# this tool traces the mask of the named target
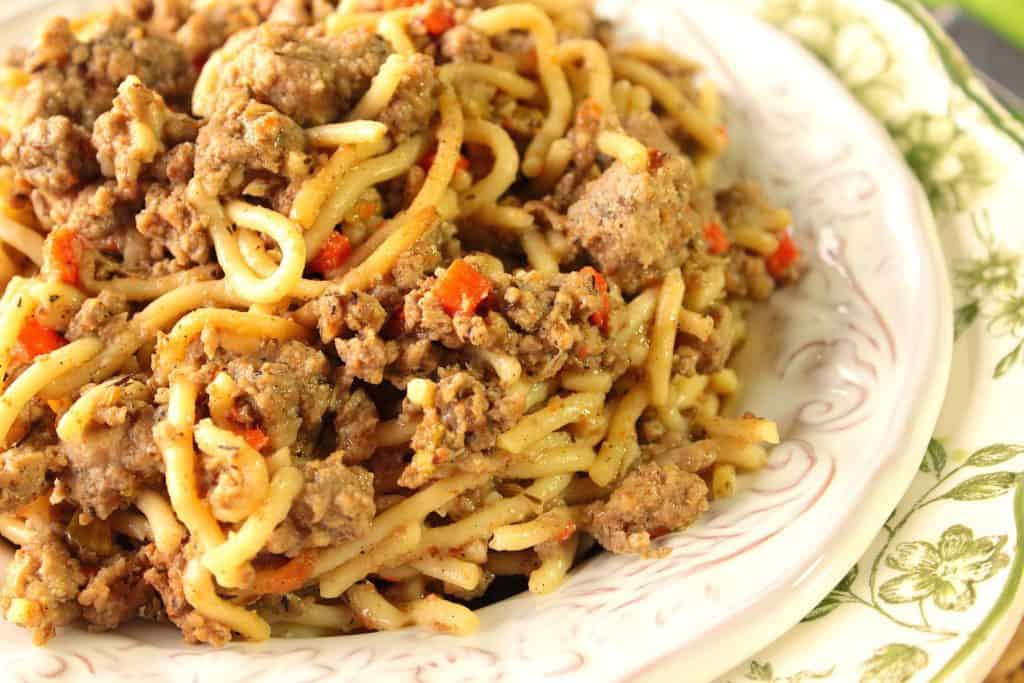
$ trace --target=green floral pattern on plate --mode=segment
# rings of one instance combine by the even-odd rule
[[[780,28],[813,52],[887,129],[927,193],[935,212],[958,298],[954,321],[957,346],[953,380],[937,433],[923,457],[919,475],[866,554],[794,631],[722,679],[728,681],[857,681],[873,683],[981,678],[980,665],[998,632],[1004,637],[1024,608],[1019,589],[1024,568],[1024,473],[1024,432],[1009,407],[1024,394],[1024,273],[1021,268],[1022,238],[1013,228],[1020,216],[1019,190],[1024,179],[1024,134],[1019,117],[1005,111],[990,96],[961,55],[915,0],[730,0]]]
[[[962,525],[954,525],[945,530],[937,544],[921,541],[899,544],[886,559],[887,566],[905,573],[885,582],[879,589],[881,599],[889,603],[919,602],[923,617],[925,601],[931,599],[939,609],[964,611],[973,606],[976,599],[974,583],[987,580],[1009,563],[1008,555],[1000,551],[1006,542],[1007,536],[992,536],[974,540],[972,530]],[[1012,486],[1014,479],[1012,474],[1009,478]]]
[[[896,542],[913,517],[927,507],[942,501],[971,502],[997,498],[1013,491],[1022,474],[1009,470],[975,473],[966,478],[959,476],[966,471],[1000,466],[1024,452],[1024,447],[999,444],[980,449],[955,468],[948,468],[949,458],[942,444],[933,439],[921,464],[922,477],[932,476],[937,480],[914,500],[901,515],[894,514],[882,529],[885,541],[872,560],[865,594],[853,588],[860,571],[860,563],[854,566],[844,578],[803,621],[811,621],[824,617],[843,604],[859,604],[873,610],[893,624],[945,638],[956,637],[959,632],[934,628],[925,612],[928,603],[941,610],[963,612],[973,607],[976,601],[975,584],[989,579],[1009,564],[1009,556],[1003,549],[1007,542],[1007,535],[976,537],[973,530],[961,524],[950,525],[935,542],[926,539]],[[916,604],[918,614],[911,618],[902,618],[893,613],[891,605]],[[879,585],[879,579],[887,570],[899,572]]]
[[[864,672],[860,679],[861,683],[903,683],[910,680],[918,672],[926,667],[928,663],[928,654],[920,648],[913,646],[899,643],[895,643],[880,647],[864,665]]]
[[[955,315],[956,337],[966,332],[979,317],[985,321],[987,333],[997,338],[1013,340],[1012,348],[1003,355],[993,368],[993,377],[999,379],[1015,368],[1024,365],[1024,281],[1021,277],[1021,255],[999,243],[995,235],[988,212],[983,210],[972,215],[973,229],[983,251],[979,256],[959,262],[954,269],[954,281],[960,297],[967,302],[958,307]]]
[[[905,95],[909,87],[909,69],[888,46],[886,36],[853,3],[836,0],[767,0],[760,11],[763,17],[795,37],[822,59],[850,90],[887,128],[926,190],[933,205],[942,210],[959,209],[972,205],[982,191],[990,187],[999,176],[997,161],[956,121],[960,109],[970,106],[967,98],[951,98],[945,110],[937,113],[909,105]]]

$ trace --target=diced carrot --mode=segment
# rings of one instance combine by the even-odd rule
[[[729,140],[729,136],[727,127],[723,124],[718,126],[716,130],[719,136],[723,143],[727,144]]]
[[[58,268],[60,277],[63,282],[76,286],[80,285],[76,235],[71,229],[59,229],[51,235],[51,253],[54,263]]]
[[[769,256],[766,262],[767,269],[774,277],[781,277],[796,262],[800,255],[800,251],[789,233],[782,233],[777,250]]]
[[[565,541],[571,537],[576,532],[577,528],[576,523],[570,520],[566,524],[554,537],[554,540],[561,542]]]
[[[423,19],[424,25],[428,33],[434,36],[438,36],[444,33],[455,25],[454,17],[452,12],[443,6],[437,6],[430,11]]]
[[[648,148],[648,169],[651,171],[655,171],[661,168],[668,157],[668,155],[660,150],[653,148]]]
[[[269,437],[263,430],[258,427],[251,427],[239,430],[238,433],[251,447],[257,451],[262,451],[269,441]]]
[[[447,272],[435,287],[434,292],[442,306],[449,315],[455,315],[456,313],[473,314],[481,303],[490,295],[492,288],[490,280],[464,259],[457,259],[449,267]]]
[[[28,362],[38,356],[49,353],[67,344],[66,340],[56,331],[41,324],[34,318],[28,318],[18,336],[18,342],[12,353],[12,359],[21,362]]]
[[[309,265],[309,269],[322,275],[326,275],[344,264],[351,254],[352,250],[351,245],[347,237],[339,231],[335,231],[329,237]]]
[[[470,162],[468,158],[460,154],[460,155],[456,163],[456,168],[460,170],[469,170],[470,166]]]
[[[581,272],[593,277],[596,290],[602,297],[602,309],[594,312],[589,316],[589,321],[603,331],[607,331],[609,321],[610,303],[608,292],[608,284],[602,274],[592,267],[587,266],[580,270]]]
[[[357,215],[362,220],[367,220],[373,217],[377,213],[379,206],[376,201],[367,200],[359,203],[356,208]]]
[[[251,590],[254,594],[281,594],[299,590],[311,577],[315,562],[315,554],[310,551],[304,551],[284,564],[274,568],[266,569],[258,569],[255,574]]]
[[[712,254],[722,254],[728,251],[730,244],[729,240],[722,227],[717,221],[711,221],[704,226],[704,237],[708,247],[708,251]]]

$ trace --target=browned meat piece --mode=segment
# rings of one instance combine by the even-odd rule
[[[103,19],[103,30],[86,42],[78,42],[67,19],[55,17],[47,23],[27,59],[25,65],[31,76],[23,97],[19,102],[19,122],[26,123],[40,117],[63,115],[89,129],[98,116],[110,108],[118,85],[130,75],[135,75],[146,85],[165,97],[184,97],[189,95],[194,79],[194,71],[182,48],[172,40],[154,34],[142,24],[121,14],[114,13]]]
[[[49,471],[61,468],[63,463],[52,437],[43,430],[35,430],[25,442],[0,453],[0,512],[9,513],[30,502],[42,495],[47,484],[46,476]]]
[[[175,185],[185,185],[192,177],[194,173],[195,151],[195,144],[191,142],[186,142],[177,145],[157,156],[153,163],[151,171],[153,177],[160,181],[166,181]]]
[[[688,257],[691,240],[700,232],[699,220],[689,201],[693,181],[692,168],[682,157],[669,157],[654,169],[633,174],[622,162],[616,162],[597,179],[587,184],[581,198],[569,208],[565,228],[568,237],[587,252],[606,276],[613,280],[629,295],[661,278],[667,271],[680,265]]]
[[[222,95],[221,105],[198,134],[195,163],[195,180],[208,196],[237,194],[255,179],[273,182],[279,187],[289,180],[305,176],[311,162],[305,150],[305,134],[296,122],[272,107],[244,97],[237,90],[231,95]]]
[[[713,441],[709,440],[690,442],[686,435],[678,432],[666,432],[656,441],[641,447],[641,459],[645,461],[652,460],[662,463],[673,463],[684,471],[696,474],[710,467],[717,457],[717,451]]]
[[[717,207],[726,225],[732,228],[744,226],[763,226],[767,223],[777,223],[781,219],[789,218],[787,213],[774,207],[764,195],[762,188],[759,184],[751,182],[739,182],[729,188],[717,193],[715,197]],[[776,227],[785,228],[785,223]]]
[[[603,547],[618,554],[664,555],[650,549],[650,540],[669,532],[685,528],[707,509],[707,486],[702,478],[671,463],[648,462],[642,465],[627,476],[615,489],[607,500],[592,503],[586,508],[583,528],[594,536]]]
[[[594,274],[586,269],[571,273],[547,275],[534,271],[518,271],[511,275],[501,274],[490,277],[494,288],[486,306],[474,315],[463,314],[449,315],[434,294],[437,279],[431,277],[407,295],[403,309],[405,335],[430,339],[449,349],[461,349],[469,346],[508,353],[516,357],[529,375],[541,379],[552,377],[564,368],[585,369],[611,369],[621,362],[608,338],[620,325],[624,304],[616,291],[609,292],[607,297],[608,327],[603,329],[590,320],[594,314],[605,311],[606,297],[600,292]]]
[[[339,451],[322,460],[303,461],[302,467],[306,483],[293,504],[288,517],[273,533],[267,547],[270,552],[293,556],[305,548],[320,548],[363,536],[367,533],[375,513],[373,475],[361,467],[344,465],[344,452]]]
[[[732,351],[736,332],[731,309],[724,304],[713,307],[708,314],[716,321],[712,333],[706,341],[697,343],[696,347],[700,354],[697,366],[697,371],[703,374],[711,374],[724,368]]]
[[[377,118],[387,126],[392,137],[397,141],[401,141],[422,131],[428,127],[437,108],[438,84],[433,59],[424,54],[418,53],[409,58],[405,72],[390,102]]]
[[[105,242],[109,239],[119,237],[131,223],[131,207],[119,202],[113,183],[104,183],[87,187],[77,194],[71,204],[67,218],[63,221],[57,220],[57,224],[62,224],[90,242],[96,243]]]
[[[322,20],[335,10],[334,4],[328,0],[276,0],[267,18],[269,22],[299,25],[309,25]]]
[[[455,61],[464,61],[485,62],[489,61],[493,51],[491,47],[490,40],[487,36],[467,26],[463,25],[454,27],[442,34],[440,41],[441,55],[448,60]]]
[[[601,130],[618,125],[613,118],[614,112],[605,111],[595,100],[590,99],[583,102],[577,110],[572,126],[566,136],[572,146],[572,155],[565,173],[558,181],[552,194],[544,200],[554,211],[563,212],[579,199],[587,182],[600,176],[601,168],[598,163],[597,137]]]
[[[36,214],[46,227],[62,226],[71,230],[87,242],[108,251],[121,249],[132,236],[134,219],[133,206],[120,200],[113,182],[88,185],[77,193],[57,195],[34,189],[31,195]]]
[[[383,381],[385,369],[399,357],[399,346],[396,342],[385,340],[372,331],[366,331],[358,336],[345,339],[335,339],[335,348],[349,378],[357,378],[372,384],[378,384]]]
[[[728,255],[728,264],[725,272],[726,288],[729,294],[741,297],[749,297],[755,300],[764,300],[771,296],[775,289],[775,282],[767,270],[764,257],[756,255],[737,249],[732,249]]]
[[[334,416],[334,427],[336,435],[336,449],[343,452],[345,463],[358,463],[369,459],[376,447],[376,428],[379,420],[376,406],[364,390],[359,389],[353,392],[343,399]]]
[[[461,247],[456,236],[456,227],[451,222],[443,222],[419,239],[412,247],[401,254],[392,270],[396,286],[402,291],[409,291],[415,289],[426,275],[430,274],[438,267],[458,257],[461,253]]]
[[[386,380],[397,388],[404,390],[410,379],[418,377],[425,377],[433,375],[444,359],[445,353],[441,346],[424,338],[409,341],[399,345],[399,355],[387,368],[385,374]]]
[[[513,283],[503,294],[501,310],[515,328],[527,333],[518,344],[517,354],[526,371],[538,377],[552,377],[566,366],[575,369],[609,369],[618,362],[607,336],[617,328],[619,317],[624,307],[621,297],[612,291],[606,297],[601,291],[593,274],[585,270],[545,277],[535,272],[521,271],[514,274]],[[593,319],[593,315],[607,312],[608,329],[603,331]]]
[[[54,116],[34,121],[11,136],[3,150],[3,156],[30,185],[49,192],[62,193],[73,191],[80,183],[87,182],[98,175],[98,170],[88,132],[64,116]]]
[[[55,635],[57,627],[69,624],[79,617],[80,611],[76,598],[86,579],[79,562],[71,556],[63,542],[54,537],[46,537],[38,541],[24,545],[16,551],[7,569],[0,595],[0,609],[7,620],[32,630],[34,643],[40,646]]]
[[[318,330],[322,341],[326,343],[340,336],[346,331],[370,330],[376,333],[380,331],[388,316],[387,312],[378,300],[371,295],[363,292],[356,292],[346,297],[328,293],[316,300],[313,307],[318,323]]]
[[[300,28],[283,24],[264,23],[258,27],[235,35],[226,43],[224,50],[229,58],[219,78],[221,87],[240,87],[248,91],[255,100],[271,105],[303,126],[321,124],[340,120],[366,90],[389,52],[386,42],[369,29],[353,29],[336,36],[316,36]]]
[[[163,460],[153,438],[154,406],[152,391],[140,380],[128,378],[112,386],[103,410],[96,411],[81,443],[64,441],[59,445],[68,462],[68,468],[58,476],[54,495],[74,502],[81,507],[84,514],[106,519],[113,512],[128,505],[144,487],[159,485],[163,480]]]
[[[110,558],[92,576],[78,596],[78,602],[82,609],[82,616],[94,630],[110,630],[135,618],[143,607],[152,603],[155,598],[154,590],[144,581],[143,576],[148,566],[137,553],[125,553]]]
[[[331,405],[333,393],[331,367],[323,353],[299,341],[280,342],[267,342],[254,354],[234,358],[225,364],[224,369],[238,385],[239,394],[236,398],[234,416],[242,426],[259,426],[269,438],[269,450],[290,447],[299,455],[309,455],[320,432],[324,415]]]
[[[68,325],[66,337],[71,341],[88,336],[101,336],[109,339],[126,325],[128,314],[128,305],[124,296],[110,290],[105,290],[96,297],[86,300]]]
[[[187,0],[125,0],[124,11],[132,17],[145,22],[160,34],[173,34],[193,62],[203,62],[210,53],[221,46],[232,35],[244,29],[255,27],[262,21],[302,25],[309,25],[326,17],[334,8],[333,4],[325,0],[230,0],[213,3],[192,3]]]
[[[144,581],[159,593],[167,619],[181,629],[184,640],[189,643],[207,643],[217,646],[224,645],[232,639],[231,628],[221,623],[202,616],[189,605],[186,599],[183,584],[183,577],[190,557],[195,553],[189,545],[171,557],[164,556],[152,545],[146,545],[140,553],[144,562],[151,566],[143,574]]]
[[[192,265],[209,263],[211,255],[212,240],[195,209],[186,199],[186,187],[182,185],[169,186],[153,183],[146,191],[144,208],[136,216],[136,227],[139,233],[149,239],[151,249],[157,249],[170,255],[179,266],[186,267]]]
[[[215,50],[220,47],[233,35],[243,30],[257,26],[262,19],[256,2],[252,0],[233,0],[226,2],[206,3],[199,7],[176,29],[175,37],[192,61],[203,61]]]
[[[0,444],[0,448],[18,443],[34,434],[38,440],[33,442],[44,448],[47,443],[56,439],[55,434],[50,428],[53,424],[53,412],[42,399],[36,397],[29,401],[15,419],[4,441]],[[7,372],[7,378],[12,379],[18,376],[30,365],[26,362],[11,363],[11,367]],[[62,461],[58,458],[55,465],[59,467]]]
[[[412,439],[411,445],[418,455],[402,474],[398,484],[408,488],[417,488],[431,480],[451,474],[455,471],[491,471],[497,464],[481,454],[492,449],[499,434],[509,428],[523,414],[525,407],[522,397],[506,391],[498,385],[486,385],[471,373],[452,369],[442,369],[437,388],[434,405],[424,408],[423,417]],[[421,459],[424,454],[429,454],[428,460]]]
[[[180,143],[194,141],[200,124],[186,114],[180,114],[169,109],[160,95],[142,84],[138,79],[128,78],[120,87],[111,109],[98,118],[93,129],[92,140],[103,175],[115,179],[118,195],[128,198],[137,198],[140,192],[140,178],[161,153]]]
[[[382,339],[380,333],[389,315],[377,297],[362,292],[343,297],[331,294],[322,297],[317,303],[318,327],[322,340],[326,343],[332,339],[348,379],[357,378],[373,384],[379,384],[383,379],[385,368],[398,357],[398,343]]]
[[[649,111],[645,111],[631,114],[624,124],[626,132],[646,146],[670,155],[678,155],[682,152],[677,143],[673,141],[657,116]]]
[[[152,29],[161,34],[172,34],[186,21],[192,11],[191,7],[192,3],[188,0],[123,0],[119,4],[119,9],[127,15],[141,22],[147,23]]]

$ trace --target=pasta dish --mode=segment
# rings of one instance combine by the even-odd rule
[[[579,0],[340,0],[130,0],[123,6],[83,18],[51,18],[28,48],[10,53],[0,83],[0,378],[0,533],[17,547],[0,591],[1,613],[43,643],[68,623],[104,631],[137,618],[172,622],[190,643],[325,635],[418,626],[460,635],[476,629],[475,607],[521,589],[547,594],[596,549],[656,558],[667,554],[658,537],[690,526],[713,500],[734,494],[738,473],[761,468],[779,434],[772,420],[721,412],[740,382],[729,361],[747,336],[746,315],[801,269],[787,210],[773,206],[753,182],[723,183],[716,167],[728,141],[717,90],[698,64],[655,44],[615,42],[612,28]]]

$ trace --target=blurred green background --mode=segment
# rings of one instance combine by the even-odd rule
[[[943,7],[955,7],[963,10],[985,24],[1024,51],[1024,0],[926,0],[926,4],[934,8]]]

